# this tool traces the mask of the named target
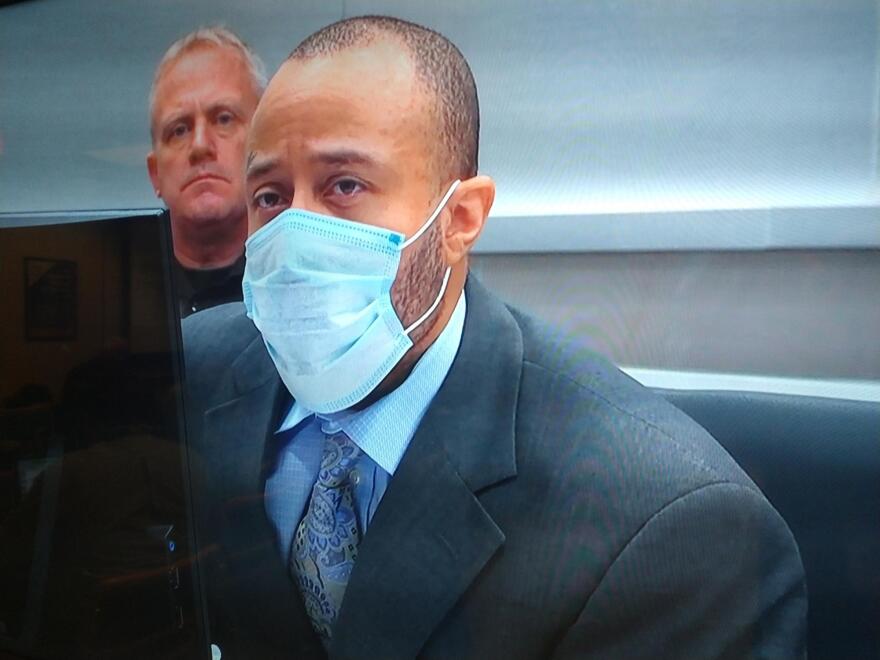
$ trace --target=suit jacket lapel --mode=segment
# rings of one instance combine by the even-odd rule
[[[466,288],[467,316],[458,355],[444,383],[422,421],[393,478],[362,542],[358,557],[334,631],[329,657],[373,656],[386,658],[415,657],[430,635],[504,541],[505,536],[476,498],[478,491],[516,474],[514,436],[515,414],[522,361],[522,340],[519,328],[507,309],[470,277]]]
[[[285,391],[258,334],[231,366],[235,392],[237,396],[205,412],[204,433],[213,454],[209,459],[213,466],[215,483],[221,488],[219,495],[225,499],[251,498],[255,495],[262,495],[261,481],[265,449],[274,431],[273,425],[277,422],[280,407],[283,403]]]
[[[290,649],[290,657],[321,657],[323,653],[306,615],[301,599],[278,553],[274,532],[266,516],[264,506],[264,485],[269,462],[274,459],[274,431],[287,395],[260,338],[257,334],[254,340],[232,365],[234,388],[238,396],[205,412],[204,432],[213,452],[209,462],[216,500],[222,508],[220,537],[224,559],[228,566],[225,582],[230,590],[222,594],[219,606],[227,612],[228,625],[256,636],[271,635],[273,646]],[[242,652],[261,648],[261,639],[242,639]]]

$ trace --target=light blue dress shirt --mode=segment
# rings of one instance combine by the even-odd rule
[[[365,533],[395,471],[428,407],[445,379],[457,353],[462,335],[466,310],[465,296],[462,292],[447,326],[415,365],[408,378],[393,391],[363,410],[317,415],[294,400],[276,433],[280,435],[275,469],[267,478],[265,489],[265,510],[275,529],[279,551],[286,564],[295,531],[306,509],[319,469],[324,446],[324,435],[343,431],[363,452],[351,476],[353,488],[353,502],[361,535]]]

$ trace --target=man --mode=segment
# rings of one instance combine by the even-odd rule
[[[799,552],[785,523],[719,445],[686,416],[568,338],[499,302],[468,273],[468,256],[493,205],[494,182],[477,171],[479,117],[475,84],[462,54],[440,34],[386,16],[342,20],[305,39],[276,73],[260,103],[249,134],[246,179],[250,231],[244,302],[197,315],[184,324],[193,440],[207,466],[196,510],[213,510],[201,536],[209,545],[205,578],[212,608],[211,638],[226,657],[434,658],[786,657],[803,655],[806,598]]]
[[[157,196],[163,199],[170,211],[181,316],[185,316],[206,307],[241,299],[241,278],[244,266],[243,244],[247,233],[247,214],[244,199],[242,168],[247,127],[266,82],[263,65],[257,56],[236,35],[224,28],[200,28],[180,39],[167,50],[156,70],[150,94],[150,112],[152,148],[146,159],[149,175]]]

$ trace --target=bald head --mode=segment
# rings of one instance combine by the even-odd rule
[[[429,124],[423,129],[433,135],[432,168],[439,179],[445,181],[458,178],[465,179],[476,175],[478,166],[479,122],[479,107],[476,87],[472,73],[463,55],[447,38],[427,28],[396,18],[381,16],[366,16],[346,19],[330,25],[309,36],[293,50],[288,59],[301,61],[330,56],[347,50],[360,49],[385,41],[398,48],[411,62],[416,81],[426,98],[419,109],[425,112]]]

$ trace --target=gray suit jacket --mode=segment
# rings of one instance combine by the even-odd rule
[[[723,449],[688,417],[570,339],[499,302],[470,276],[466,290],[468,309],[460,350],[449,373],[412,440],[365,535],[329,649],[330,658],[633,658],[798,657],[804,655],[806,592],[798,549],[784,521]],[[285,392],[261,339],[239,303],[197,313],[184,323],[190,441],[199,455],[195,497],[213,640],[228,658],[301,658],[325,656],[304,615],[300,599],[276,550],[274,536],[263,507],[264,482],[275,453],[271,440]]]

